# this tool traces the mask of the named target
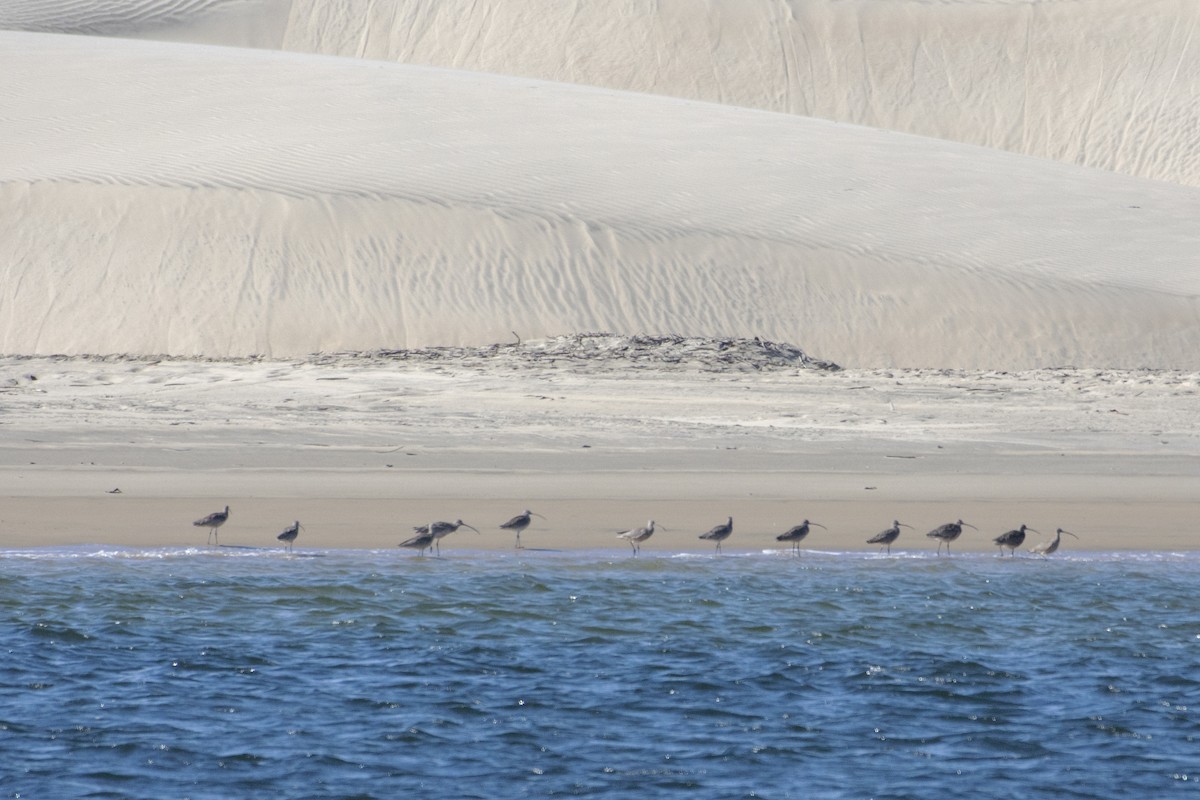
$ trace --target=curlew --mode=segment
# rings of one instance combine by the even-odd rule
[[[1079,537],[1072,533],[1061,528],[1058,528],[1055,537],[1052,541],[1041,543],[1031,548],[1031,552],[1035,553],[1044,557],[1054,553],[1058,550],[1061,542],[1061,535],[1066,534],[1078,539]]]
[[[434,536],[428,532],[424,532],[417,535],[400,543],[398,546],[404,548],[417,550],[419,555],[424,555],[425,549],[432,549],[434,541]]]
[[[638,527],[617,533],[618,538],[624,539],[630,543],[635,558],[640,552],[640,547],[641,543],[649,539],[655,532],[655,521],[651,518],[645,527]]]
[[[197,527],[205,527],[209,528],[209,533],[208,542],[219,544],[218,529],[228,520],[230,513],[230,508],[227,504],[223,511],[215,512],[193,522],[193,525]]]
[[[298,520],[277,535],[277,539],[285,543],[285,550],[292,551],[294,543],[298,536],[299,532],[302,528]]]
[[[1027,531],[1039,532],[1022,524],[1019,529],[1011,530],[995,538],[994,541],[1000,548],[1000,555],[1003,556],[1003,547],[1009,547],[1011,553],[1015,558],[1015,549],[1021,545],[1025,540]]]
[[[523,513],[514,517],[501,525],[501,529],[516,531],[516,542],[515,547],[520,550],[523,547],[520,540],[521,533],[531,524],[531,517],[536,516],[543,519],[546,519],[540,515],[526,509]]]
[[[698,538],[705,540],[711,540],[716,542],[716,552],[720,553],[722,549],[720,544],[731,535],[733,531],[733,521],[731,516],[725,523],[715,526],[706,533],[700,534]]]
[[[900,534],[900,528],[903,527],[911,528],[912,526],[900,523],[895,519],[892,527],[881,532],[866,541],[867,543],[884,545],[880,549],[887,548],[887,553],[890,554],[890,545],[896,541]]]
[[[783,542],[790,542],[794,553],[799,556],[799,543],[806,538],[810,531],[810,524],[828,530],[822,525],[805,519],[802,523],[791,528],[787,531],[777,536],[775,540]]]
[[[945,543],[948,554],[950,549],[950,543],[958,538],[962,533],[963,527],[969,527],[973,529],[978,530],[975,526],[969,524],[960,519],[956,522],[946,523],[927,533],[927,537],[938,539],[938,553],[940,554],[941,543]]]
[[[439,556],[440,554],[440,539],[456,531],[461,527],[466,527],[474,531],[478,534],[480,532],[472,526],[463,522],[463,520],[459,519],[453,523],[443,521],[439,521],[421,526],[416,526],[412,529],[419,534],[424,534],[432,532],[433,542]]]

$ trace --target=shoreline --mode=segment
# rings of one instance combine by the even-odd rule
[[[732,551],[775,547],[774,536],[807,518],[831,529],[812,531],[806,546],[870,551],[865,541],[897,519],[909,525],[896,546],[919,552],[936,548],[924,532],[959,517],[982,530],[964,532],[954,550],[993,551],[992,537],[1025,523],[1043,534],[1028,537],[1025,548],[1051,537],[1059,526],[1078,535],[1063,550],[1200,551],[1193,521],[1200,517],[1200,436],[1194,429],[1200,374],[1047,369],[1033,373],[846,370],[711,371],[686,365],[667,372],[612,362],[520,369],[502,355],[490,363],[399,364],[336,356],[290,363],[0,358],[0,546],[74,545],[189,546],[205,542],[191,522],[229,504],[233,513],[224,533],[230,543],[275,547],[275,535],[298,518],[306,527],[299,548],[389,548],[408,538],[414,525],[461,518],[483,532],[464,547],[511,550],[511,536],[497,526],[527,508],[543,515],[529,530],[530,541],[561,549],[628,548],[615,532],[657,521],[652,547],[701,553],[713,548],[697,536],[733,515]]]
[[[1024,523],[1042,534],[1029,533],[1024,549],[1051,538],[1058,526],[1077,534],[1079,540],[1064,540],[1063,549],[1087,551],[1200,551],[1200,543],[1190,530],[1197,510],[1196,502],[1180,492],[1159,493],[1153,500],[1133,496],[1149,479],[1110,499],[1100,499],[1106,487],[1122,481],[1099,481],[1085,497],[978,496],[956,502],[894,497],[891,490],[870,498],[827,497],[806,502],[771,494],[660,498],[537,496],[462,496],[448,490],[435,497],[287,496],[138,496],[127,490],[113,496],[42,495],[5,497],[5,547],[100,545],[154,547],[202,545],[208,533],[190,523],[228,503],[233,513],[221,533],[222,543],[261,547],[276,547],[275,535],[297,518],[306,527],[296,545],[303,549],[388,549],[412,535],[411,528],[429,521],[462,519],[480,530],[478,536],[465,529],[451,535],[469,549],[494,551],[513,550],[514,534],[498,529],[501,522],[528,508],[542,515],[522,536],[524,543],[561,550],[628,549],[616,532],[655,521],[660,526],[646,547],[700,553],[714,550],[697,536],[732,514],[735,532],[722,548],[731,551],[756,551],[780,546],[773,537],[806,518],[825,525],[828,531],[813,528],[804,548],[844,551],[875,551],[865,540],[898,519],[914,528],[904,530],[896,549],[935,552],[937,543],[924,532],[960,517],[981,530],[966,530],[951,548],[956,552],[996,551],[992,538]]]

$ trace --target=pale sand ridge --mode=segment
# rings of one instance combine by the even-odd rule
[[[1025,0],[798,0],[767,2],[759,0],[597,0],[585,3],[556,0],[194,0],[127,0],[101,3],[72,0],[10,0],[0,6],[0,28],[146,38],[244,46],[422,64],[646,92],[810,116],[954,140],[1195,186],[1200,183],[1200,110],[1194,101],[1200,80],[1200,50],[1195,37],[1200,7],[1187,0],[1090,0],[1086,2],[1029,2]]]
[[[1198,364],[1200,273],[1191,267],[1200,248],[1200,193],[1190,189],[941,141],[778,114],[519,79],[344,59],[148,42],[0,33],[0,68],[11,77],[0,158],[0,206],[16,235],[0,239],[0,352],[115,352],[285,356],[327,350],[474,344],[582,330],[752,336],[801,343],[811,354],[850,365],[1026,368],[1059,365],[1190,367]]]

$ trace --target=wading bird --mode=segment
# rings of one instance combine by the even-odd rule
[[[434,538],[432,534],[426,532],[413,537],[402,542],[398,546],[404,548],[417,550],[419,555],[423,555],[426,549],[432,549]]]
[[[994,541],[1000,548],[1000,555],[1003,556],[1003,547],[1009,547],[1011,555],[1015,557],[1015,549],[1021,545],[1025,540],[1027,531],[1039,532],[1022,524],[1019,529],[1011,530],[995,538]]]
[[[1032,548],[1031,551],[1044,557],[1054,553],[1059,549],[1062,534],[1066,534],[1078,539],[1077,535],[1058,527],[1054,541],[1041,543]]]
[[[527,509],[521,514],[514,517],[500,526],[501,529],[516,531],[516,542],[515,547],[520,550],[523,547],[520,540],[521,533],[531,524],[531,517],[536,516],[545,520],[540,514],[536,514]]]
[[[941,543],[945,543],[948,554],[950,547],[950,543],[958,538],[962,533],[963,527],[969,527],[973,529],[978,530],[975,526],[969,524],[960,519],[956,522],[946,523],[927,533],[928,537],[938,539],[938,553],[940,554]]]
[[[733,522],[732,517],[729,517],[726,523],[721,524],[714,527],[707,532],[699,535],[699,538],[703,540],[711,540],[716,542],[716,552],[721,553],[721,543],[731,535],[733,531]]]
[[[443,521],[439,521],[429,524],[421,526],[416,526],[412,529],[419,534],[424,534],[432,532],[433,542],[439,556],[440,554],[440,539],[458,530],[459,527],[466,527],[474,531],[478,534],[480,532],[472,526],[463,522],[463,520],[459,519],[453,523]]]
[[[907,527],[911,529],[911,526],[897,522],[899,520],[894,520],[892,527],[881,532],[866,541],[867,543],[884,545],[880,549],[887,548],[887,553],[890,554],[890,545],[896,541],[900,534],[900,527]]]
[[[211,513],[203,518],[193,522],[193,526],[209,528],[209,533],[208,542],[219,544],[219,538],[217,534],[218,529],[228,520],[230,513],[230,508],[227,504],[223,511]]]
[[[293,545],[298,536],[299,532],[302,527],[297,519],[294,523],[279,534],[278,533],[277,539],[285,543],[285,549],[289,552],[293,550]]]
[[[633,551],[633,556],[637,556],[640,552],[640,547],[641,543],[649,539],[655,532],[655,521],[651,518],[645,527],[640,527],[620,532],[617,534],[618,538],[623,538],[629,542]]]
[[[777,536],[775,540],[783,542],[790,542],[794,553],[799,556],[799,545],[802,540],[806,538],[810,531],[810,524],[828,530],[822,525],[805,519],[802,523],[791,528],[787,531]]]

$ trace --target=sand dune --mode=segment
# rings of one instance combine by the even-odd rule
[[[703,335],[763,335],[843,364],[1014,368],[1065,364],[1192,367],[1200,321],[1200,275],[1192,268],[1200,240],[1200,192],[966,145],[780,114],[521,79],[349,59],[101,38],[0,33],[0,68],[8,77],[0,159],[0,205],[15,234],[0,239],[0,350],[7,352],[119,352],[278,356],[325,350],[472,344],[585,330]]]
[[[397,528],[449,514],[498,522],[529,504],[554,522],[558,546],[616,547],[612,532],[653,516],[674,530],[654,541],[687,552],[713,520],[737,515],[743,548],[775,547],[774,532],[809,514],[846,532],[816,545],[852,549],[894,517],[929,527],[961,515],[991,532],[1020,522],[1086,532],[1086,548],[1194,549],[1195,399],[1200,363],[1200,211],[1193,4],[1181,2],[738,2],[730,0],[595,3],[319,0],[7,0],[1,9],[0,62],[0,353],[0,392],[5,399],[0,455],[8,544],[190,543],[197,511],[235,505],[247,538],[299,517],[312,526],[312,546],[392,547]],[[781,341],[849,369],[826,371]],[[98,359],[42,358],[58,353],[135,353]],[[587,330],[616,334],[534,340]],[[1103,369],[1007,370],[1066,365]],[[393,348],[462,347],[395,354]],[[992,547],[983,533],[964,548]]]
[[[137,37],[266,48],[432,65],[676,96],[823,118],[964,142],[1195,186],[1200,185],[1200,113],[1194,99],[1200,86],[1200,48],[1194,42],[1200,7],[1187,0],[1091,0],[1087,3],[1014,0],[817,0],[770,2],[751,0],[613,0],[585,3],[556,0],[340,0],[129,0],[101,3],[72,0],[12,0],[0,5],[0,28]]]

